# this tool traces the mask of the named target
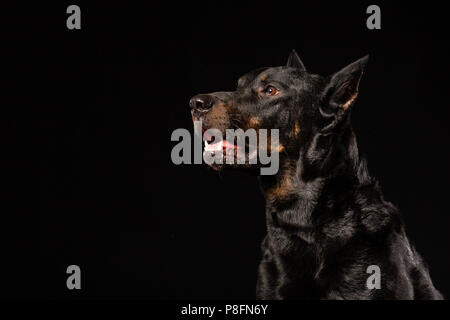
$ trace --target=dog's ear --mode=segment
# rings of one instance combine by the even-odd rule
[[[346,111],[352,104],[355,100],[358,94],[359,83],[366,65],[370,56],[367,55],[366,56],[345,67],[332,75],[324,91],[324,102],[335,111],[340,110]]]
[[[306,69],[300,58],[295,50],[292,50],[292,51],[289,56],[288,59],[286,66],[296,68],[302,70],[306,70]]]

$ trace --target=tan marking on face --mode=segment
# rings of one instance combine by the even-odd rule
[[[277,152],[280,153],[284,151],[285,149],[284,145],[283,145],[279,143],[275,145],[272,146],[271,138],[272,137],[268,136],[266,141],[265,146],[260,146],[258,147],[263,149],[262,150],[273,152]]]
[[[229,121],[230,123],[229,114],[229,110],[228,110],[231,106],[232,105],[228,103],[218,102],[212,108],[204,117],[205,123],[206,123],[211,127],[224,131],[225,129],[229,128]]]
[[[297,137],[299,134],[301,130],[298,122],[299,121],[295,121],[294,128],[294,135]]]
[[[249,129],[250,128],[255,128],[260,126],[261,124],[261,119],[257,117],[251,117],[248,122]]]
[[[262,75],[260,79],[262,80],[260,81],[265,81],[267,79],[267,75]]]

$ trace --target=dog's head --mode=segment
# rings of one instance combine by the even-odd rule
[[[308,72],[295,51],[290,54],[286,66],[257,69],[239,78],[236,90],[231,92],[219,92],[195,95],[190,101],[191,112],[193,121],[201,121],[203,132],[213,128],[222,134],[224,138],[223,142],[209,141],[211,137],[206,134],[205,151],[222,149],[230,149],[236,151],[240,146],[233,140],[227,139],[226,129],[242,129],[244,132],[253,128],[257,133],[262,129],[278,129],[279,141],[275,146],[268,133],[264,141],[258,139],[259,148],[263,141],[269,153],[278,152],[281,162],[291,159],[299,159],[300,150],[306,151],[313,143],[316,149],[323,142],[317,135],[325,137],[333,134],[341,128],[358,93],[358,86],[365,66],[368,60],[367,56],[351,64],[330,76],[324,77]],[[250,167],[249,160],[251,156],[246,149],[244,167]],[[228,164],[219,165],[214,164],[213,168],[220,169]],[[325,154],[315,154],[313,162]],[[247,140],[244,146],[248,146]],[[320,152],[326,153],[326,149]]]

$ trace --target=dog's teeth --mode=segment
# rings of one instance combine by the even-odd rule
[[[223,146],[223,141],[216,142],[213,144],[209,144],[205,139],[205,144],[204,151],[221,151]]]

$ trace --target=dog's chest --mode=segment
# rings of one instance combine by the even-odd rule
[[[300,247],[296,247],[295,252],[293,250],[293,244],[287,244],[283,243],[284,240],[277,239],[277,244],[268,244],[266,251],[265,258],[261,264],[260,269],[260,282],[266,285],[264,290],[268,295],[262,298],[277,299],[283,299],[296,298],[301,299],[320,298],[320,288],[319,284],[316,280],[316,274],[320,269],[320,262],[317,258],[317,253],[307,245]]]

